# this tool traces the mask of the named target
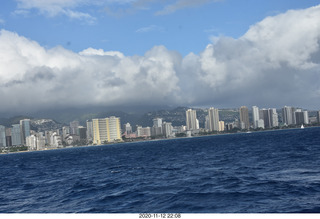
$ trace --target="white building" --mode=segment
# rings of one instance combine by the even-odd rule
[[[136,129],[137,135],[137,137],[149,137],[151,136],[151,132],[150,127],[147,127],[137,126],[137,131]]]
[[[24,120],[20,120],[20,128],[21,140],[22,144],[26,144],[26,137],[30,136],[30,119],[22,119]]]
[[[221,131],[221,132],[225,130],[225,125],[224,121],[219,121],[219,131]]]
[[[108,118],[96,119],[92,119],[93,129],[93,143],[96,144],[100,145],[105,143],[108,142],[121,141],[121,135],[120,118],[112,116]]]
[[[87,132],[86,130],[87,138],[88,143],[89,141],[93,141],[93,125],[92,121],[87,120],[86,122]]]
[[[252,109],[253,123],[253,127],[254,129],[258,128],[259,118],[260,120],[259,115],[259,108],[257,106],[253,106]]]
[[[37,150],[43,150],[45,147],[46,142],[45,137],[43,132],[40,132],[36,134],[37,140],[36,138],[37,143],[36,141],[37,146]]]
[[[294,107],[286,106],[282,109],[282,114],[283,122],[284,124],[289,125],[296,124],[295,113],[295,109]]]
[[[154,119],[153,120],[153,127],[162,127],[162,118],[156,118]]]
[[[121,133],[120,118],[114,117],[116,116],[112,116],[110,117],[109,118],[109,126],[110,140],[111,142],[119,140],[121,140]]]
[[[304,120],[304,124],[309,124],[309,120],[308,111],[303,111]]]
[[[199,129],[199,124],[197,124],[197,121],[196,110],[188,109],[186,112],[186,124],[187,130],[195,130]]]
[[[63,140],[67,138],[67,137],[70,133],[70,127],[68,126],[63,126],[62,129],[62,138]]]
[[[4,147],[8,146],[6,144],[6,137],[5,130],[6,130],[5,126],[0,125],[0,147]]]
[[[127,123],[125,124],[124,125],[124,134],[127,135],[131,134],[132,132],[132,128],[130,124],[131,123]]]
[[[62,147],[62,142],[61,137],[57,132],[53,132],[50,137],[50,146],[54,148],[57,148]]]
[[[173,126],[172,128],[172,123],[164,122],[162,125],[162,127],[163,133],[166,138],[172,137],[173,133],[172,135]]]
[[[208,114],[205,118],[205,129],[208,130],[209,130],[209,116]]]
[[[272,127],[276,127],[279,126],[278,115],[278,113],[277,113],[275,108],[271,108],[273,109],[269,109],[269,112],[271,120],[271,125]]]
[[[26,145],[28,148],[28,150],[37,150],[37,139],[35,135],[33,134],[31,135],[26,137]]]
[[[259,119],[257,122],[257,128],[261,128],[264,129],[265,128],[264,121],[263,119]]]
[[[220,130],[219,125],[219,114],[218,109],[216,109],[212,107],[208,110],[209,122],[208,126],[209,130],[210,131],[218,131]]]

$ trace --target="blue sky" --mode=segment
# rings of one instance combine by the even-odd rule
[[[1,28],[14,32],[36,41],[46,48],[50,48],[60,45],[68,49],[78,52],[90,47],[99,49],[120,51],[126,55],[142,55],[155,45],[163,45],[170,50],[175,50],[186,56],[190,52],[198,53],[204,49],[207,44],[211,42],[211,36],[226,36],[237,38],[243,35],[248,30],[250,26],[260,21],[266,17],[285,12],[290,9],[302,9],[316,5],[319,1],[285,0],[228,0],[212,1],[208,0],[196,1],[185,0],[161,1],[153,0],[139,1],[129,0],[83,1],[69,0],[64,1],[40,0],[2,0],[0,10]],[[72,17],[62,11],[67,10],[89,16]],[[176,6],[175,10],[165,11],[170,6],[177,5],[180,1],[180,7]],[[49,7],[58,7],[55,11],[50,12]],[[141,2],[139,6],[137,2]]]
[[[107,106],[117,107],[150,105],[155,106],[195,106],[225,108],[245,106],[272,107],[280,108],[284,105],[319,110],[320,88],[320,1],[310,0],[197,0],[37,0],[2,0],[0,10],[0,112],[16,112],[22,114],[26,112],[45,109],[74,107]]]

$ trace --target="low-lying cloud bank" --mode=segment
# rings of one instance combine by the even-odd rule
[[[315,7],[302,10],[292,10],[276,16],[266,18],[253,26],[239,39],[224,37],[214,38],[213,43],[208,45],[199,55],[191,53],[183,58],[178,52],[170,51],[163,46],[156,46],[146,52],[144,56],[125,56],[122,52],[90,48],[78,53],[73,52],[62,47],[47,49],[43,47],[36,42],[12,32],[5,30],[0,31],[0,111],[26,111],[62,107],[101,106],[142,105],[176,105],[230,107],[247,106],[257,105],[263,107],[279,107],[285,105],[291,105],[319,109],[320,86],[320,5]]]

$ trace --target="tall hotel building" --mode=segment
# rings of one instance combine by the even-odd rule
[[[188,109],[186,112],[186,124],[187,130],[194,130],[198,129],[196,113],[196,110]]]
[[[239,112],[240,110],[240,125],[241,129],[248,129],[250,128],[249,117],[248,108],[245,106],[241,106]]]
[[[216,109],[212,107],[208,111],[209,120],[209,124],[208,125],[209,131],[218,131],[220,130],[219,125],[219,114],[218,109]]]
[[[111,118],[95,119],[92,120],[93,134],[93,144],[95,144],[100,145],[105,143],[106,142],[113,142],[119,140],[121,140],[121,131],[120,118],[115,117],[109,117]]]
[[[0,125],[0,147],[4,147],[8,146],[6,144],[6,137],[5,128],[6,130],[5,126]]]
[[[269,108],[269,114],[271,122],[271,127],[275,127],[279,126],[278,115],[278,114],[275,108],[271,108],[270,110]]]
[[[93,125],[92,121],[88,120],[86,122],[87,131],[86,136],[87,134],[87,141],[92,141],[93,139]]]
[[[11,134],[12,144],[13,146],[17,146],[22,144],[21,140],[21,136],[20,125],[18,124],[14,124],[12,125]]]
[[[278,115],[275,108],[271,108],[267,109],[261,109],[260,112],[260,118],[262,118],[263,119],[265,128],[271,128],[279,126],[278,119]]]
[[[258,128],[259,122],[259,118],[260,120],[259,115],[259,108],[257,106],[253,106],[252,109],[253,124],[253,128],[255,129]]]
[[[25,145],[26,143],[26,137],[30,136],[30,119],[22,119],[24,120],[20,120],[20,129],[21,139],[21,143]]]
[[[285,106],[282,110],[282,114],[283,122],[284,123],[287,125],[291,125],[296,123],[295,113],[295,109],[294,108],[289,106]]]

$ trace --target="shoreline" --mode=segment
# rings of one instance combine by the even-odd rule
[[[37,152],[44,151],[59,150],[68,149],[86,147],[90,147],[111,146],[121,144],[139,143],[144,142],[148,143],[149,142],[160,141],[173,140],[177,139],[178,140],[182,139],[199,138],[206,137],[221,136],[225,135],[242,134],[249,134],[267,132],[281,131],[288,130],[302,130],[312,128],[320,128],[320,126],[311,126],[309,127],[305,127],[304,129],[298,128],[291,128],[273,129],[269,130],[249,131],[245,132],[225,133],[212,134],[186,137],[176,137],[170,138],[156,139],[152,139],[135,141],[127,142],[123,141],[123,142],[114,143],[99,145],[89,145],[75,146],[59,148],[49,148],[42,150],[35,150],[29,151],[31,150],[26,151],[6,152],[5,153],[1,152],[0,155],[16,154],[30,152]]]

